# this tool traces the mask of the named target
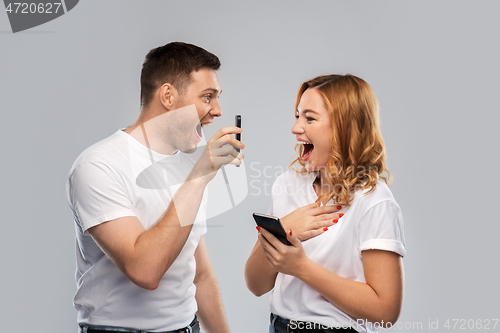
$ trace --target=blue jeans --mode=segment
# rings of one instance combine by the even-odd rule
[[[294,323],[290,327],[290,331],[295,332],[324,332],[322,333],[329,332],[358,332],[353,328],[345,328],[325,327],[315,329],[315,328],[311,329],[307,328],[305,330],[299,325],[307,322],[291,321]],[[290,320],[282,318],[276,315],[271,313],[269,329],[269,333],[280,333],[274,327],[277,320],[280,324],[279,326],[283,328],[285,326],[290,322]],[[314,323],[308,322],[310,325]],[[314,325],[320,325],[319,323]]]
[[[269,333],[280,333],[275,329],[274,325],[277,319],[282,319],[277,316],[271,313],[270,318]]]
[[[87,333],[87,330],[95,330],[112,333],[115,332],[141,333],[147,333],[146,331],[126,329],[127,328],[104,326],[84,325],[80,325],[80,333]],[[195,315],[195,317],[189,326],[183,329],[183,333],[186,332],[195,333],[203,333],[199,323]],[[178,329],[173,331],[179,331]]]
[[[80,327],[79,333],[86,333],[86,330],[91,328],[92,329],[103,330],[111,332],[109,333],[118,332],[124,332],[137,333],[141,333],[142,331],[133,330],[129,330],[122,328],[118,328],[106,326],[83,326],[85,327]],[[203,333],[203,332],[199,326],[198,324],[197,330],[193,329],[192,333]]]

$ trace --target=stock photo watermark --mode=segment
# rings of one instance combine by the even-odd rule
[[[15,33],[33,28],[53,20],[65,14],[74,8],[78,4],[79,0],[30,1],[16,1],[4,0],[5,10],[11,26],[12,32]]]
[[[294,195],[303,195],[309,192],[310,183],[298,182],[297,184],[289,183],[285,186],[273,186],[274,180],[289,169],[282,166],[277,166],[265,165],[260,162],[253,162],[249,164],[249,196],[259,196],[263,195],[268,196],[272,194],[279,195],[283,194]],[[363,181],[369,175],[378,174],[378,168],[374,166],[367,167],[359,166],[354,170],[339,170],[335,168],[331,168],[321,167],[315,170],[315,174],[319,175],[321,173],[327,175],[332,179],[347,179],[349,174],[352,174],[352,178],[362,181],[351,187],[346,187],[339,183],[333,184],[324,183],[323,180],[320,180],[322,188],[338,196],[345,191],[350,191],[354,192],[363,188]],[[298,173],[296,177],[310,177],[310,175],[305,173],[304,174]]]
[[[348,323],[341,325],[322,325],[317,323],[297,321],[290,321],[289,327],[292,329],[297,329],[301,330],[306,329],[347,329],[353,327],[368,329],[373,330],[378,330],[382,328],[389,330],[393,329],[417,331],[422,330],[439,330],[443,331],[454,330],[467,330],[471,331],[486,330],[495,330],[499,327],[498,325],[499,319],[449,319],[443,320],[438,319],[423,321],[415,321],[409,322],[399,321],[395,323],[388,323],[383,321],[379,322],[371,322],[365,319],[357,319],[356,321],[352,320]]]

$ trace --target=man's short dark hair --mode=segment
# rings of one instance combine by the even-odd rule
[[[172,42],[151,50],[146,56],[141,73],[141,106],[145,107],[151,102],[154,93],[159,87],[165,83],[169,83],[173,85],[181,95],[183,94],[191,82],[191,72],[199,70],[203,68],[218,70],[220,66],[220,61],[217,56],[195,45],[181,42]]]

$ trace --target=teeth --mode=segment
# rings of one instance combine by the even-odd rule
[[[312,144],[312,143],[301,141],[297,141],[298,144],[302,144],[303,145],[308,144]]]

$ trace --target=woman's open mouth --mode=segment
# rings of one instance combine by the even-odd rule
[[[303,161],[307,161],[309,158],[314,149],[314,145],[311,143],[302,141],[298,141],[298,143],[303,145],[303,152],[301,157]]]

